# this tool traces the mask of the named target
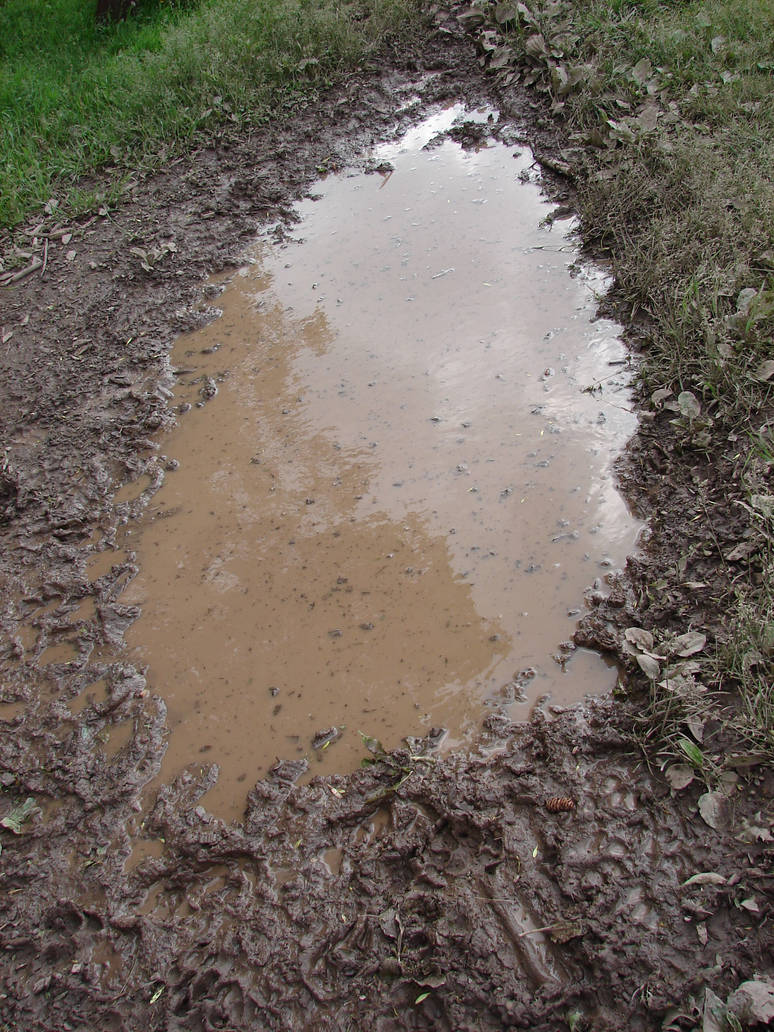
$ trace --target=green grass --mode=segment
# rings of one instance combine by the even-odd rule
[[[615,297],[624,316],[635,320],[643,347],[639,386],[644,402],[656,388],[672,389],[672,403],[681,392],[690,392],[702,408],[700,415],[675,419],[674,459],[692,465],[707,456],[726,455],[728,515],[747,507],[747,531],[755,545],[743,566],[717,558],[727,618],[719,631],[714,656],[701,657],[701,675],[713,699],[734,699],[727,717],[751,748],[774,754],[774,518],[756,509],[752,499],[774,498],[774,435],[769,427],[774,390],[774,334],[774,0],[491,0],[474,0],[468,19],[501,82],[521,81],[543,93],[565,134],[567,159],[576,179],[583,240],[608,260],[615,276]],[[678,741],[685,733],[684,700],[673,698],[654,685],[653,709],[646,736],[658,729],[661,742]],[[656,628],[658,641],[676,628]],[[713,547],[712,526],[707,526],[708,544]]]
[[[185,7],[146,2],[126,21],[115,26],[96,27],[93,3],[86,0],[5,0],[0,8],[0,228],[10,228],[52,196],[72,211],[93,201],[81,180],[108,164],[122,170],[146,166],[227,124],[248,127],[278,115],[292,98],[311,91],[365,61],[389,36],[415,23],[419,5],[411,0],[211,0]]]

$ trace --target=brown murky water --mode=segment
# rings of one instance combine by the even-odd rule
[[[219,763],[222,776],[205,803],[223,817],[239,814],[247,788],[279,757],[310,756],[312,772],[350,769],[365,755],[359,731],[378,737],[389,747],[438,725],[448,729],[446,747],[472,744],[490,705],[524,718],[539,696],[560,704],[611,688],[615,674],[597,655],[579,651],[565,664],[558,645],[571,636],[586,587],[624,560],[639,532],[611,480],[610,464],[635,426],[625,386],[624,352],[613,323],[594,319],[595,291],[605,289],[600,274],[575,268],[577,257],[565,229],[542,223],[551,210],[532,179],[531,156],[496,143],[469,151],[450,139],[421,149],[456,120],[487,118],[456,106],[434,116],[398,142],[376,148],[374,160],[392,162],[393,172],[330,177],[317,185],[318,196],[299,205],[298,240],[279,246],[265,243],[224,289],[219,320],[178,342],[175,404],[193,403],[161,446],[177,462],[141,525],[128,530],[125,546],[136,550],[142,572],[124,596],[144,612],[127,636],[133,658],[148,665],[150,685],[168,702],[171,733],[162,775],[172,776],[191,760]],[[335,725],[344,733],[324,749],[312,749],[314,733]]]

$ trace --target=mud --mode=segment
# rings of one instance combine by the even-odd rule
[[[359,732],[376,737],[388,748],[442,726],[444,748],[472,747],[488,710],[526,719],[535,703],[564,704],[612,688],[617,673],[594,653],[574,650],[571,639],[589,582],[622,566],[640,528],[613,487],[611,462],[636,424],[626,386],[629,363],[612,321],[593,318],[604,277],[579,263],[567,228],[549,223],[553,208],[529,179],[533,156],[499,141],[497,112],[442,106],[395,142],[368,149],[365,166],[390,169],[382,174],[351,173],[318,182],[298,213],[293,239],[272,245],[267,232],[256,255],[228,284],[210,284],[221,314],[211,325],[181,338],[173,349],[170,404],[181,414],[177,430],[159,437],[169,472],[143,520],[127,529],[122,545],[135,549],[140,572],[121,600],[140,605],[143,614],[126,634],[133,662],[149,664],[148,679],[166,701],[171,734],[161,778],[174,777],[196,755],[218,764],[221,776],[204,803],[220,817],[240,816],[247,786],[279,759],[306,756],[316,773],[349,772],[365,755]],[[454,134],[477,127],[476,147],[465,150]]]
[[[729,800],[729,823],[717,832],[697,819],[698,782],[673,799],[658,772],[648,775],[629,735],[634,709],[615,699],[516,726],[502,713],[486,720],[492,756],[436,755],[432,740],[377,760],[369,770],[295,785],[301,765],[282,764],[250,791],[245,822],[226,826],[199,804],[216,773],[204,764],[163,789],[143,817],[142,791],[158,773],[168,731],[165,707],[133,664],[114,659],[138,610],[121,599],[138,569],[132,551],[119,548],[119,537],[152,501],[168,464],[153,435],[174,421],[167,392],[167,357],[177,334],[201,324],[200,294],[208,274],[236,267],[259,226],[283,217],[324,166],[343,168],[388,127],[415,92],[425,105],[445,100],[495,104],[549,157],[552,128],[522,95],[487,96],[472,49],[449,18],[421,52],[386,55],[381,67],[248,140],[230,137],[138,185],[119,209],[72,226],[74,261],[50,235],[47,270],[2,293],[4,395],[0,404],[4,452],[0,482],[2,681],[0,912],[2,1022],[18,1029],[568,1028],[655,1029],[673,1004],[681,1009],[678,1027],[693,1027],[691,996],[709,983],[719,995],[770,966],[770,858],[766,842],[744,841],[743,820],[770,807],[773,788],[765,775]],[[580,637],[619,654],[625,625],[663,626],[699,606],[709,628],[720,619],[722,570],[700,551],[656,593],[646,589],[672,567],[697,506],[723,492],[723,457],[707,469],[668,452],[655,421],[634,442],[631,476],[643,517],[656,507],[648,550],[591,606]],[[54,217],[28,228],[34,245],[56,229]],[[684,884],[696,872],[717,872],[724,882]],[[553,812],[546,805],[555,796],[573,800],[575,809]],[[567,184],[553,183],[557,200],[572,201]],[[419,120],[419,109],[403,108],[404,126]],[[711,516],[720,535],[734,531],[728,522]]]

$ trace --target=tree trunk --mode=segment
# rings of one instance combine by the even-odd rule
[[[96,15],[97,22],[105,23],[118,21],[126,17],[130,6],[131,0],[97,0]]]

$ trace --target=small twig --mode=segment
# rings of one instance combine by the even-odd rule
[[[518,937],[521,938],[533,934],[550,932],[556,929],[557,925],[555,923],[550,925],[532,929],[528,929],[520,933]]]
[[[41,274],[41,280],[45,275],[47,266],[48,250],[49,239],[47,237],[44,241],[44,251],[43,264]]]
[[[0,278],[0,286],[10,286],[22,280],[42,266],[43,264],[41,259],[35,258],[31,264],[25,268],[15,273],[10,273],[6,274]]]

